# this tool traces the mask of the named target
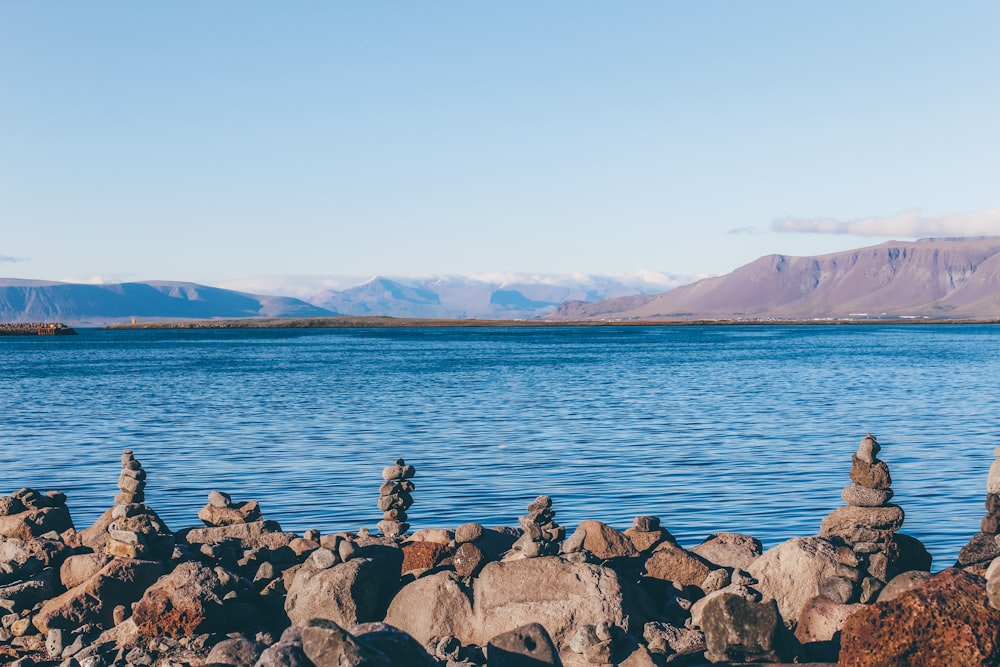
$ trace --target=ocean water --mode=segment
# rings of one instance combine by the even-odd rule
[[[571,529],[583,519],[598,519],[624,530],[638,514],[654,514],[688,548],[719,531],[749,533],[769,547],[789,538],[817,534],[823,516],[843,504],[839,493],[849,482],[851,455],[866,432],[877,435],[894,480],[895,501],[906,510],[905,532],[923,541],[935,558],[934,570],[953,564],[959,550],[979,528],[992,450],[1000,443],[1000,358],[996,325],[877,325],[265,330],[82,331],[76,338],[0,338],[0,495],[24,486],[65,491],[77,528],[85,527],[113,504],[122,449],[131,448],[148,473],[147,501],[174,530],[199,524],[196,515],[214,488],[260,504],[265,516],[290,531],[375,529],[381,469],[400,456],[417,468],[412,527],[453,527],[468,521],[511,526],[537,494],[552,495],[557,521]]]

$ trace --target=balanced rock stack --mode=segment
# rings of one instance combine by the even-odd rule
[[[144,503],[145,499],[144,490],[146,483],[146,474],[138,460],[136,460],[131,449],[125,449],[122,456],[122,470],[118,483],[119,492],[115,498],[115,506],[112,511],[112,521],[108,527],[108,539],[104,548],[110,555],[129,558],[168,559],[173,552],[174,538],[172,534],[155,512]]]
[[[959,553],[957,565],[981,575],[995,558],[1000,557],[1000,458],[996,458],[991,465],[987,479],[987,492],[985,504],[987,511],[981,522],[980,530]],[[993,452],[994,456],[1000,457],[1000,447],[996,447]]]
[[[850,564],[858,569],[861,586],[861,602],[870,602],[894,573],[895,564],[900,558],[900,547],[895,536],[905,520],[902,507],[888,502],[893,495],[891,478],[887,464],[877,456],[881,448],[875,436],[866,433],[853,457],[850,477],[853,483],[845,488],[841,495],[847,506],[834,510],[821,523],[821,534],[841,537],[856,555],[857,563]]]
[[[198,516],[206,526],[215,527],[256,522],[263,519],[258,502],[254,500],[237,503],[233,503],[230,495],[214,489],[208,496],[208,503],[199,511]]]
[[[383,513],[383,519],[376,526],[385,537],[395,538],[404,534],[409,528],[407,511],[413,502],[412,493],[415,487],[411,480],[415,473],[414,466],[405,464],[405,460],[401,458],[396,460],[394,465],[385,467],[382,474],[384,482],[380,489],[380,496],[378,506]]]
[[[527,506],[528,515],[519,517],[518,521],[523,531],[522,535],[512,546],[511,552],[506,559],[527,558],[550,555],[556,555],[560,552],[561,543],[565,536],[565,529],[557,524],[554,519],[556,513],[552,508],[552,501],[549,496],[540,495]]]

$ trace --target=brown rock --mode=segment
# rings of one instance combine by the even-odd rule
[[[673,541],[672,535],[666,530],[661,528],[654,531],[641,531],[633,527],[624,531],[624,535],[630,540],[635,548],[639,552],[648,552],[664,541]]]
[[[245,502],[234,504],[227,507],[221,507],[211,502],[203,507],[198,513],[198,517],[207,526],[223,526],[261,521],[262,515],[257,501],[252,500]]]
[[[148,637],[179,637],[193,634],[220,631],[228,627],[228,618],[223,609],[224,588],[216,572],[197,562],[186,562],[179,565],[169,574],[163,577],[147,590],[133,610],[132,619],[141,635]]]
[[[674,582],[686,586],[700,586],[714,567],[702,558],[673,543],[663,543],[654,550],[645,563],[645,572],[646,576],[657,579]]]
[[[60,567],[60,579],[62,584],[67,590],[73,588],[94,576],[112,559],[108,556],[97,553],[79,554],[68,557]]]
[[[468,577],[476,574],[486,562],[486,557],[482,550],[472,542],[467,542],[459,545],[455,553],[453,560],[455,571],[460,577]]]
[[[380,569],[372,559],[356,558],[347,562],[325,569],[312,568],[308,562],[299,568],[287,590],[284,608],[293,625],[304,626],[309,620],[318,618],[331,620],[343,627],[352,627],[359,623],[379,620],[381,608],[379,581]]]
[[[852,456],[852,468],[850,474],[850,478],[855,484],[872,489],[887,489],[891,487],[892,481],[887,464],[883,461],[877,461],[873,464],[860,459],[856,454]]]
[[[798,618],[807,601],[820,594],[820,584],[829,578],[847,573],[839,559],[838,549],[843,543],[837,538],[812,536],[791,539],[768,550],[747,568],[747,572],[758,581],[755,587],[765,598],[772,598],[776,600],[783,619],[793,622]]]
[[[803,644],[839,640],[839,636],[847,617],[863,606],[859,604],[839,604],[824,597],[818,596],[807,601],[799,617],[794,636]]]
[[[639,554],[632,542],[621,532],[602,522],[591,520],[584,520],[579,525],[576,531],[581,532],[585,535],[582,543],[583,548],[599,559],[604,560],[621,557],[631,557]]]
[[[942,571],[915,588],[891,600],[864,607],[847,618],[842,633],[839,667],[900,667],[916,665],[923,667],[955,666],[968,667],[995,665],[1000,661],[1000,612],[987,604],[984,579],[959,569],[950,568]]]
[[[473,637],[480,637],[474,631],[476,626],[472,605],[472,591],[455,572],[442,571],[415,580],[402,588],[391,601],[385,619],[386,623],[411,635],[422,645],[426,645],[434,638],[454,636],[466,643],[473,643]]]
[[[700,544],[691,549],[691,552],[720,567],[746,570],[753,561],[763,553],[762,543],[752,536],[734,533],[717,533],[710,536]]]
[[[102,628],[108,628],[114,626],[113,611],[116,605],[128,605],[140,599],[145,591],[163,572],[163,565],[156,561],[128,560],[112,560],[96,574],[84,582],[60,595],[45,602],[32,621],[41,632],[47,633],[50,628],[75,629],[90,622]]]
[[[880,602],[887,602],[895,599],[904,593],[921,585],[932,576],[929,571],[912,570],[904,572],[891,579],[883,589],[879,592],[877,600]]]
[[[424,571],[432,568],[451,551],[447,546],[434,542],[419,541],[417,542],[407,542],[402,545],[403,556],[402,575],[414,571]]]
[[[64,505],[60,507],[43,507],[39,509],[28,510],[14,515],[0,516],[0,536],[12,537],[24,540],[30,540],[52,531],[60,533],[74,527],[69,511]]]
[[[720,591],[721,595],[714,594],[702,610],[701,627],[705,635],[707,650],[705,656],[711,662],[733,661],[738,662],[779,662],[789,660],[792,656],[792,648],[776,604],[773,600],[758,602],[738,594]]]

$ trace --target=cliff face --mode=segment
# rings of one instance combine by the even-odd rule
[[[1000,318],[1000,237],[973,239],[931,239],[908,243],[890,242],[861,249],[813,257],[766,256],[722,276],[702,280],[659,295],[608,300],[591,304],[565,303],[551,317],[560,320],[599,320],[774,318],[793,319],[838,318],[863,313],[872,316],[946,318]]]

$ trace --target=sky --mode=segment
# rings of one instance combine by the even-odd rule
[[[184,280],[213,285],[294,277],[485,273],[490,272],[633,274],[643,271],[695,276],[723,274],[766,254],[819,255],[894,240],[1000,233],[1000,2],[739,0],[338,2],[177,1],[165,3],[0,0],[0,277],[69,281]]]

